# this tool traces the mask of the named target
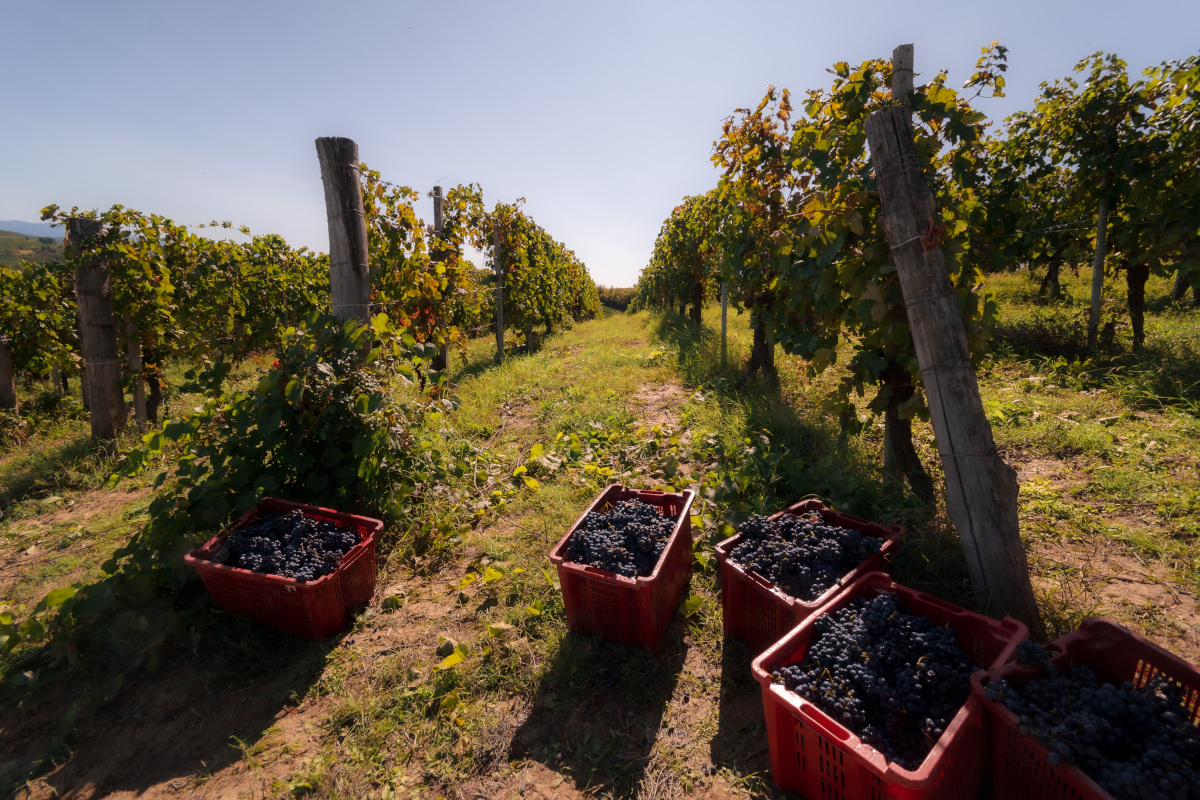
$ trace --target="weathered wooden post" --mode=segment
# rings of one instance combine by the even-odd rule
[[[20,413],[16,391],[15,371],[9,339],[5,335],[0,335],[0,408],[15,413]]]
[[[895,48],[893,54],[893,68],[891,90],[893,99],[902,100],[913,90],[914,80],[914,45],[904,44]],[[893,470],[901,468],[893,441],[895,422],[892,415],[885,413],[884,420],[884,443],[883,460],[885,469]]]
[[[504,358],[504,327],[503,314],[504,276],[500,229],[498,221],[494,226],[493,237],[493,257],[496,282],[495,293],[496,321],[496,333],[497,361],[502,363]]]
[[[81,250],[86,242],[102,235],[102,226],[100,220],[78,217],[67,219],[67,255],[78,259],[75,274],[75,289],[81,338],[80,347],[85,369],[85,393],[89,402],[92,436],[100,440],[113,440],[125,425],[127,413],[121,382],[121,360],[117,344],[116,327],[111,301],[107,263],[93,255],[82,255]]]
[[[1189,287],[1188,280],[1188,266],[1184,265],[1180,265],[1177,270],[1172,292],[1172,302],[1178,303],[1182,301],[1186,294],[1186,292]]]
[[[434,235],[440,240],[443,234],[444,226],[444,201],[443,190],[441,186],[434,186],[433,191],[434,219]],[[449,358],[450,346],[447,338],[432,362],[432,369],[436,371],[445,371],[449,365]],[[450,321],[445,320],[447,329]]]
[[[1019,534],[1016,472],[999,458],[983,408],[954,289],[947,276],[939,234],[933,223],[935,204],[915,148],[910,109],[904,104],[876,110],[865,124],[881,205],[879,218],[889,243],[900,280],[945,477],[947,509],[963,543],[970,578],[982,602],[991,614],[1007,613],[1027,624],[1035,637],[1045,637],[1030,581],[1027,561]],[[903,69],[903,52],[897,48],[897,64]]]
[[[143,366],[140,333],[136,323],[128,312],[124,316],[129,369],[134,383],[134,404],[135,416],[140,430],[145,431],[148,421],[146,399],[145,384],[142,377]]]
[[[721,288],[721,364],[724,369],[727,365],[727,321],[728,299],[728,287],[727,283],[723,282]]]
[[[369,322],[370,282],[368,255],[368,237],[362,196],[358,148],[353,140],[341,137],[321,137],[316,140],[326,203],[329,234],[330,276],[333,315],[342,323],[353,317],[363,324]]]
[[[64,394],[66,387],[66,383],[60,367],[56,365],[51,367],[51,388],[53,393],[57,395]]]

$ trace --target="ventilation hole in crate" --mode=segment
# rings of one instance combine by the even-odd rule
[[[846,795],[841,786],[834,782],[830,782],[826,778],[822,777],[821,784],[821,796],[827,800],[846,800]]]
[[[594,626],[594,632],[604,637],[624,641],[632,640],[631,620],[626,619],[622,606],[621,587],[598,580],[585,580],[581,584],[583,605],[588,611]]]
[[[779,627],[779,617],[781,613],[774,595],[751,583],[749,578],[742,578],[744,585],[742,596],[743,619],[747,629],[748,636],[756,648],[767,645],[780,638]]]

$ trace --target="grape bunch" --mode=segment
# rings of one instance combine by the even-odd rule
[[[267,512],[248,524],[231,532],[212,560],[218,563],[266,574],[274,574],[302,581],[311,581],[333,572],[349,550],[359,543],[359,535],[354,530],[331,521],[307,517],[299,509],[287,512]]]
[[[959,646],[954,630],[905,611],[894,594],[887,593],[871,598],[857,598],[840,610],[822,615],[814,622],[816,633],[801,662],[779,668],[771,674],[775,681],[808,700],[899,766],[911,770],[918,767],[968,697],[970,675],[978,668]]]
[[[1189,717],[1181,687],[1160,675],[1138,689],[1128,682],[1118,685],[1102,682],[1087,666],[1075,666],[1061,673],[1053,662],[1046,662],[1043,677],[1031,680],[1020,690],[1006,681],[988,683],[985,691],[989,698],[1002,703],[1018,717],[1018,733],[1035,736],[1048,751],[1046,760],[1055,765],[1067,762],[1077,766],[1118,800],[1184,800],[1200,798],[1200,733]]]
[[[836,584],[839,579],[869,556],[880,552],[882,540],[855,530],[828,524],[816,513],[799,516],[784,514],[774,520],[756,514],[744,522],[737,531],[743,536],[729,555],[733,560],[770,581],[790,596],[806,602],[814,600]]]
[[[1015,650],[1015,657],[1018,664],[1025,667],[1034,668],[1038,667],[1045,663],[1049,655],[1042,646],[1031,640],[1026,640],[1018,645]]]
[[[660,513],[656,507],[638,500],[620,501],[606,512],[591,512],[586,515],[581,526],[573,533],[568,543],[567,560],[611,571],[626,577],[647,577],[652,573],[675,526],[675,520]]]

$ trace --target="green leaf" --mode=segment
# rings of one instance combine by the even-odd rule
[[[544,452],[544,444],[538,443],[531,449],[528,460],[535,460],[542,456]]]
[[[540,488],[540,483],[536,479],[529,477],[524,477],[524,482],[526,486],[530,489],[537,492]]]
[[[38,620],[34,618],[29,618],[20,626],[19,631],[22,638],[26,640],[39,641],[46,635],[46,627]]]
[[[532,616],[540,616],[544,609],[544,600],[540,599],[527,606],[525,610]]]
[[[282,408],[275,408],[259,419],[259,430],[260,436],[264,439],[269,438],[278,430],[282,420]]]
[[[478,576],[475,572],[470,572],[458,582],[458,588],[463,589],[468,587],[477,580]]]
[[[289,403],[295,404],[299,402],[304,393],[304,385],[301,380],[294,378],[287,384],[285,391],[285,396]]]
[[[694,595],[687,598],[684,605],[684,610],[685,616],[690,617],[697,613],[705,604],[705,597]]]
[[[76,588],[72,586],[68,586],[52,591],[46,595],[39,605],[48,609],[60,607],[66,600],[76,596]]]
[[[492,566],[488,566],[485,570],[484,575],[484,580],[485,584],[491,583],[505,577],[505,572],[502,570]]]

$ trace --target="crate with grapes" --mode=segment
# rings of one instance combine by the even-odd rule
[[[992,756],[995,800],[1045,800],[1070,797],[1077,800],[1192,799],[1200,797],[1200,669],[1107,618],[1089,618],[1075,630],[1044,648],[1023,644],[1014,663],[972,677],[972,690],[988,709],[993,731]]]
[[[689,490],[678,493],[630,489],[615,483],[606,488],[570,528],[551,552],[549,558],[557,567],[570,631],[591,634],[656,651],[690,577],[692,560],[691,526],[689,512],[695,493]]]
[[[858,797],[954,800],[975,797],[981,783],[987,746],[982,703],[971,694],[970,677],[980,668],[992,668],[1008,662],[1028,631],[1022,623],[1008,618],[996,621],[895,583],[888,575],[876,572],[863,575],[752,662],[752,671],[762,690],[773,779],[782,790],[798,792],[811,800]]]
[[[716,546],[720,572],[725,635],[742,639],[753,653],[760,653],[861,574],[882,569],[907,532],[902,526],[884,526],[828,508],[821,500],[809,498],[769,517],[753,516],[741,525],[737,533]]]
[[[375,548],[383,526],[382,521],[276,498],[263,498],[258,505],[201,547],[189,551],[184,560],[196,569],[215,603],[240,616],[313,639],[322,639],[346,627],[353,607],[369,602],[374,593],[376,574]]]

